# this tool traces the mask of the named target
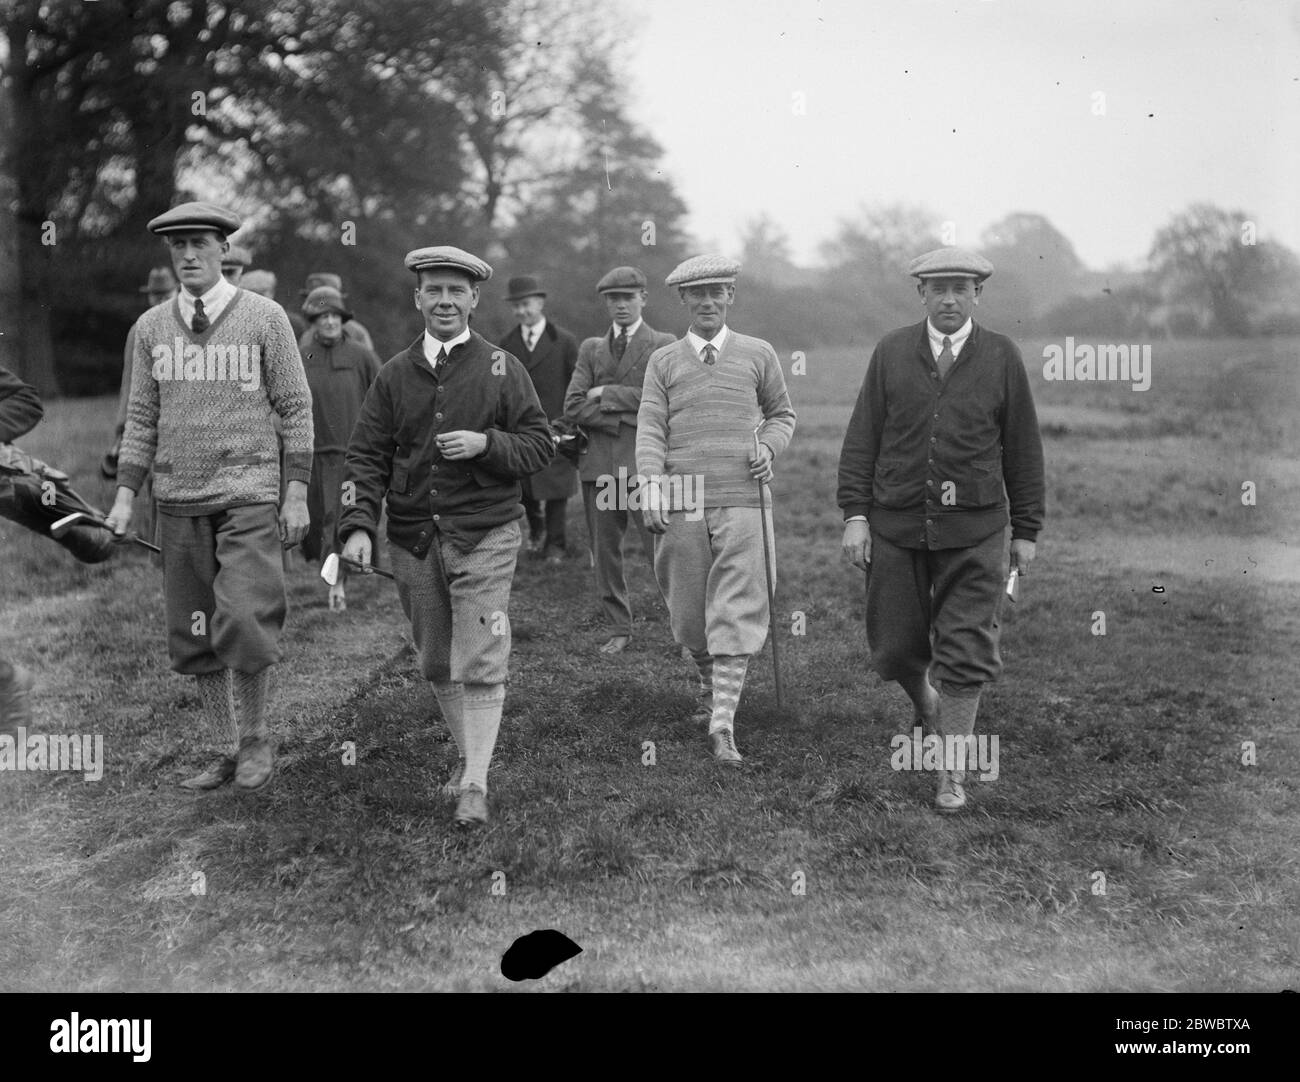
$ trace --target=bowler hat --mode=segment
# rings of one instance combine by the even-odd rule
[[[547,293],[541,286],[539,279],[534,276],[519,276],[508,279],[506,301],[513,302],[531,296],[547,297]]]

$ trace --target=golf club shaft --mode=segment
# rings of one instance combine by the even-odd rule
[[[125,540],[133,542],[157,554],[161,554],[162,549],[134,533],[123,535],[117,535],[112,526],[105,519],[82,512],[83,522],[88,525],[93,525],[113,533],[120,540]]]
[[[365,564],[340,555],[339,559],[340,563],[344,564],[362,573],[372,573],[380,575],[391,580],[395,580],[393,573],[377,567],[372,564]]]

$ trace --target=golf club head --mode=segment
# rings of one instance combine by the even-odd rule
[[[323,561],[320,574],[322,580],[331,587],[337,585],[340,577],[340,561],[337,553],[330,553]]]
[[[61,539],[73,528],[89,518],[84,512],[74,512],[50,524],[49,531],[52,538]]]

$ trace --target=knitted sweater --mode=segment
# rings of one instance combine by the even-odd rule
[[[197,335],[181,320],[178,300],[149,309],[137,322],[130,402],[119,460],[118,484],[138,492],[151,465],[155,474],[154,493],[162,510],[177,515],[204,515],[238,505],[280,501],[280,442],[274,422],[278,414],[282,431],[286,481],[310,479],[313,439],[311,398],[296,341],[283,309],[273,301],[241,289],[206,331]]]
[[[636,460],[638,473],[647,479],[666,478],[663,489],[670,510],[690,509],[687,502],[700,498],[699,507],[759,507],[759,486],[749,475],[749,462],[754,452],[754,428],[760,424],[759,437],[777,459],[793,437],[795,417],[778,357],[769,343],[731,330],[713,366],[706,366],[685,337],[656,351],[649,360],[637,422]]]

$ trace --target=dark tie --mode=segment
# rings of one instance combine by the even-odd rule
[[[433,370],[435,377],[440,377],[442,370],[447,359],[447,348],[444,344],[440,344],[437,356],[434,361]]]
[[[533,352],[535,344],[535,338],[531,329],[525,331],[525,345],[527,352],[531,354]]]
[[[194,333],[200,334],[206,331],[210,326],[210,321],[205,312],[202,300],[196,298],[194,302],[195,309],[192,321],[192,329]]]
[[[951,349],[951,342],[950,338],[945,336],[942,340],[942,350],[937,360],[940,376],[944,378],[954,362],[954,355]]]
[[[625,354],[628,340],[626,326],[619,331],[620,333],[614,343],[616,357],[620,362]]]
[[[717,350],[712,343],[706,343],[703,351],[703,360],[705,364],[711,366],[715,365],[716,361]]]

